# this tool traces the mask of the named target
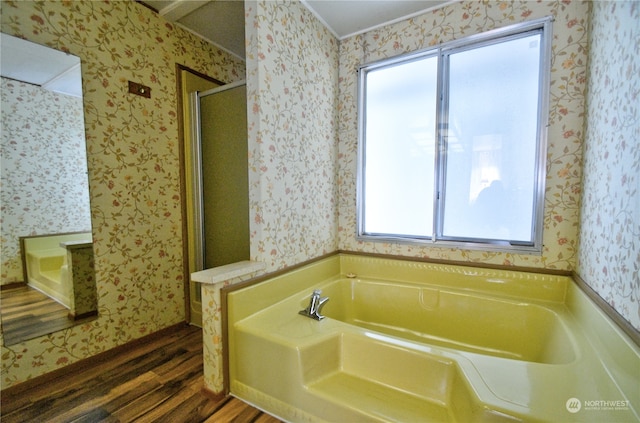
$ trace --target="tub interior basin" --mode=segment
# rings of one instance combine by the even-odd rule
[[[364,328],[414,341],[451,348],[456,350],[531,362],[551,364],[564,364],[573,361],[576,357],[574,344],[565,324],[552,308],[530,302],[487,296],[474,292],[459,291],[427,285],[355,279],[340,279],[324,287],[322,295],[331,298],[321,311],[325,316]]]

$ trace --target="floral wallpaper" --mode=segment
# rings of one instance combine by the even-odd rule
[[[0,221],[2,259],[1,284],[24,281],[19,240],[21,236],[90,231],[91,226],[83,116],[82,99],[76,97],[55,93],[27,83],[1,78],[1,127],[0,154],[1,158],[2,214]]]
[[[339,226],[340,248],[346,250],[505,265],[570,270],[574,268],[577,254],[583,133],[584,93],[586,85],[587,41],[586,33],[588,4],[580,1],[461,1],[406,20],[346,39],[340,43],[340,72],[339,133],[340,145]],[[550,16],[554,16],[550,97],[550,123],[548,130],[547,174],[545,200],[543,251],[541,255],[504,253],[387,243],[358,242],[355,237],[356,223],[357,102],[357,88],[356,69],[358,65],[436,45],[440,43],[524,21]]]
[[[184,320],[181,230],[175,63],[182,64],[226,82],[247,78],[248,109],[251,259],[266,263],[268,273],[339,249],[397,255],[566,270],[575,270],[578,254],[588,37],[587,31],[589,3],[578,1],[463,1],[339,42],[298,0],[250,0],[245,3],[247,58],[245,64],[169,23],[133,1],[98,2],[86,1],[2,2],[2,31],[73,52],[83,59],[89,174],[100,318],[94,322],[2,350],[2,387],[22,381]],[[357,119],[356,100],[356,67],[362,63],[407,52],[489,29],[550,15],[555,16],[543,252],[540,256],[422,247],[390,243],[362,243],[355,240]],[[127,79],[152,86],[152,99],[130,95],[125,91]],[[213,346],[221,341],[210,334]],[[214,299],[207,307],[217,309]]]
[[[582,205],[580,225],[580,248],[577,273],[640,332],[640,24],[640,5],[637,1],[593,2],[589,35],[590,42],[589,85],[587,98]]]
[[[85,317],[96,313],[98,309],[98,303],[95,279],[93,246],[79,245],[75,246],[67,247],[67,257],[68,275],[72,286],[73,292],[71,296],[72,302],[70,313],[77,317]]]
[[[117,346],[185,320],[182,228],[176,81],[176,62],[222,81],[229,82],[245,79],[245,65],[243,61],[159,17],[156,13],[133,1],[1,1],[1,31],[74,54],[82,59],[84,107],[95,266],[100,318],[91,322],[2,349],[2,389]],[[151,87],[151,99],[128,94],[128,81],[138,82]]]
[[[245,37],[247,45],[247,90],[248,100],[250,209],[251,259],[266,262],[268,272],[337,250],[337,143],[336,120],[338,84],[338,40],[298,1],[247,1],[245,5],[247,28]]]

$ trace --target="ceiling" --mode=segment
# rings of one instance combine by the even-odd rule
[[[153,9],[170,21],[178,23],[183,27],[234,54],[244,59],[244,2],[240,0],[138,0]],[[300,0],[337,38],[342,39],[390,23],[416,15],[458,0]]]
[[[0,37],[0,72],[3,77],[36,85],[48,90],[77,97],[82,97],[81,74],[81,65],[78,57],[31,42],[2,33]]]

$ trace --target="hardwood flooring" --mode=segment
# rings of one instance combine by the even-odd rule
[[[3,334],[6,345],[12,345],[16,343],[60,330],[68,328],[91,319],[75,320],[69,318],[69,310],[57,302],[40,292],[25,284],[7,289],[2,289],[0,294]]]
[[[73,370],[40,384],[25,383],[28,387],[20,390],[20,384],[1,392],[0,420],[4,423],[19,422],[165,422],[173,423],[196,422],[278,423],[279,420],[235,398],[212,399],[203,392],[202,332],[200,328],[185,325],[167,334],[136,345],[134,349],[120,348],[113,354],[104,353],[98,361],[85,366],[74,366]]]

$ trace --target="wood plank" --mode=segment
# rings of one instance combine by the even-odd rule
[[[157,367],[154,372],[163,383],[166,383],[183,375],[189,373],[198,373],[203,371],[202,362],[202,352],[198,353],[184,354],[177,358]]]
[[[161,421],[174,422],[182,421],[187,422],[197,422],[202,421],[213,412],[217,410],[216,404],[211,402],[210,400],[201,395],[199,391],[187,390],[183,390],[161,404],[160,406],[135,421],[140,423]],[[218,422],[224,422],[225,420],[218,419]]]
[[[59,394],[64,393],[68,395],[70,390],[82,388],[86,390],[93,389],[96,384],[104,385],[106,379],[110,379],[109,385],[118,384],[117,378],[126,377],[126,371],[142,373],[152,368],[154,364],[148,365],[149,361],[162,354],[165,343],[169,340],[164,338],[157,341],[149,343],[139,350],[124,351],[97,365],[85,369],[81,367],[72,369],[77,376],[70,381],[64,374],[56,379],[49,381],[45,384],[36,385],[26,390],[24,394],[30,397],[34,403],[43,399],[50,399]],[[141,361],[139,357],[145,357],[146,361]]]
[[[225,404],[225,406],[205,421],[205,423],[224,422],[249,422],[256,418],[262,411],[256,409],[249,405],[234,397]]]
[[[91,422],[199,422],[278,423],[279,420],[235,398],[230,397],[214,399],[204,393],[202,349],[202,331],[198,328],[184,325],[159,337],[142,342],[135,342],[133,348],[118,348],[112,353],[103,353],[99,359],[89,359],[86,365],[69,365],[70,371],[57,373],[55,378],[41,377],[42,383],[31,382],[23,389],[18,389],[19,385],[2,392],[2,406],[0,419],[4,423],[35,421],[74,423]]]
[[[181,346],[185,339],[189,342],[198,342],[201,348],[201,330],[195,327],[185,325],[169,334],[133,342],[135,349],[125,346],[117,348],[114,352],[106,352],[101,355],[86,360],[88,366],[82,362],[74,363],[71,368],[62,369],[51,374],[56,376],[52,379],[48,374],[41,377],[47,380],[42,383],[28,381],[24,384],[27,388],[21,388],[21,385],[2,391],[3,399],[7,399],[10,404],[12,397],[16,395],[31,398],[33,402],[49,397],[60,391],[64,391],[74,386],[85,386],[90,383],[95,383],[96,379],[104,375],[111,375],[115,369],[128,366],[131,360],[157,351],[172,345],[176,348]],[[71,380],[67,380],[66,373],[72,373],[76,376]],[[187,335],[194,333],[197,335],[195,341]],[[41,389],[47,385],[47,389]]]
[[[0,299],[2,303],[2,320],[4,341],[6,345],[12,345],[25,340],[71,327],[79,323],[68,318],[69,310],[62,305],[27,285],[15,288],[2,290],[0,294]]]
[[[98,419],[95,413],[102,414],[106,416],[110,415],[109,409],[118,409],[120,404],[126,404],[146,392],[162,385],[157,380],[156,375],[151,372],[147,372],[111,390],[106,395],[100,395],[83,402],[76,406],[64,412],[57,413],[53,419],[63,421],[80,421],[88,417]]]
[[[173,356],[169,355],[164,347],[141,356],[136,356],[116,368],[110,368],[107,373],[91,374],[94,372],[89,372],[65,384],[55,384],[44,386],[39,390],[33,390],[35,407],[25,414],[25,418],[32,419],[38,418],[43,419],[51,419],[56,415],[61,414],[82,404],[90,394],[91,397],[106,395],[111,390],[140,374],[148,372],[157,366],[179,355],[181,350],[175,351]],[[87,378],[87,374],[94,377]]]
[[[198,390],[188,389],[181,383],[164,386],[160,391],[164,395],[161,402],[160,402],[148,412],[136,419],[136,422],[144,423],[146,422],[151,423],[167,419],[167,421],[173,421],[170,416],[175,416],[176,410],[189,411],[184,407],[192,408],[196,408],[202,404],[208,402],[207,398],[203,398]]]
[[[167,399],[167,394],[161,385],[160,387],[140,395],[129,403],[114,411],[112,414],[115,418],[122,422],[135,421],[146,414],[151,412],[155,409]]]
[[[256,418],[253,423],[278,423],[281,421],[280,420],[273,416],[264,412]]]

